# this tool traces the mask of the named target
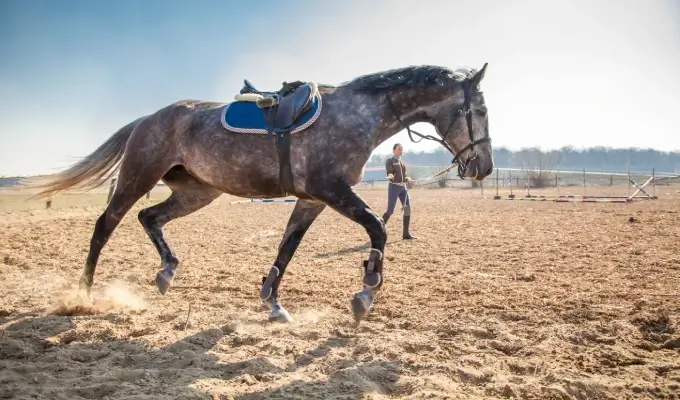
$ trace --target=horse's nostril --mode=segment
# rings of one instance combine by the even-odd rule
[[[486,170],[484,175],[486,176],[490,176],[492,174],[493,170],[493,166],[491,166]]]

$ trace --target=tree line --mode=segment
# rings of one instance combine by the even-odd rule
[[[630,148],[613,148],[601,146],[582,149],[578,149],[571,146],[566,146],[559,149],[545,151],[538,148],[524,148],[514,151],[504,147],[494,148],[494,163],[499,168],[544,169],[580,170],[584,168],[589,171],[620,172],[626,172],[629,167],[631,172],[649,172],[653,168],[658,172],[680,173],[680,151],[667,152],[652,149]],[[405,152],[402,158],[407,164],[416,165],[446,165],[452,161],[452,155],[444,149],[438,149],[430,152]],[[387,158],[392,155],[378,154],[373,154],[366,167],[382,166]]]

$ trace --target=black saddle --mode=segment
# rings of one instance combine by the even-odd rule
[[[295,193],[290,162],[290,144],[291,126],[298,118],[312,107],[315,94],[314,85],[308,82],[296,81],[288,83],[284,82],[278,91],[261,91],[255,88],[248,80],[244,78],[244,85],[239,94],[253,93],[263,96],[256,101],[257,106],[262,109],[264,118],[267,123],[267,130],[269,135],[276,135],[276,144],[278,152],[280,168],[279,179],[280,186],[286,195]]]
[[[262,98],[257,100],[256,103],[263,111],[265,118],[269,126],[269,132],[271,135],[275,131],[284,131],[294,123],[300,115],[309,110],[313,103],[314,94],[312,85],[301,81],[297,81],[289,83],[284,82],[281,88],[277,91],[261,91],[257,89],[245,78],[243,87],[240,92],[241,94],[248,93],[254,93],[263,96]]]

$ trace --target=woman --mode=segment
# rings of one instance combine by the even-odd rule
[[[403,239],[415,239],[416,237],[412,236],[409,231],[410,219],[410,199],[406,185],[412,179],[408,176],[406,166],[401,160],[401,156],[403,152],[403,147],[400,143],[396,143],[393,147],[393,152],[394,156],[387,159],[385,165],[388,181],[389,179],[388,190],[388,203],[387,210],[383,216],[383,219],[386,224],[392,214],[393,214],[397,198],[400,200],[403,207]]]

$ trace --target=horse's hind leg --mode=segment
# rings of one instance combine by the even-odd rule
[[[271,310],[269,320],[275,322],[289,322],[290,318],[289,314],[281,305],[278,299],[278,289],[286,268],[293,256],[307,230],[326,207],[323,203],[299,199],[296,204],[287,224],[286,230],[280,243],[277,257],[268,275],[263,281],[260,296],[263,301],[267,302]]]
[[[384,222],[354,190],[350,185],[339,182],[322,190],[318,190],[319,194],[314,194],[315,198],[323,201],[337,212],[364,227],[371,241],[371,253],[368,259],[363,262],[364,271],[363,290],[356,293],[351,302],[352,311],[357,323],[361,321],[372,307],[375,293],[383,286],[383,258],[387,237]]]
[[[106,209],[96,222],[91,241],[85,268],[80,279],[80,289],[85,291],[89,295],[93,282],[96,268],[101,251],[124,216],[139,199],[154,188],[166,170],[161,169],[156,164],[155,169],[151,167],[144,169],[145,173],[137,173],[139,160],[130,155],[123,160],[119,174],[116,188]]]
[[[177,267],[180,262],[166,241],[162,230],[164,225],[173,220],[190,214],[206,206],[221,195],[221,192],[204,183],[199,181],[188,173],[183,167],[179,166],[172,169],[163,177],[163,181],[172,189],[172,194],[163,202],[140,211],[138,218],[160,255],[162,268],[157,274],[155,282],[161,294],[165,294],[170,287],[175,276]]]

